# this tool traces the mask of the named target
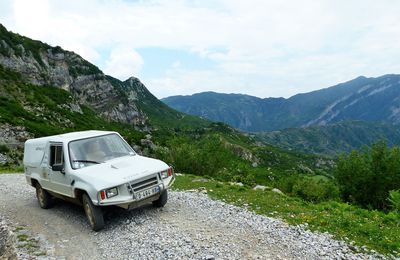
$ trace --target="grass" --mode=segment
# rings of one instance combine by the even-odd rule
[[[17,247],[25,251],[29,254],[32,254],[36,256],[44,256],[48,255],[44,251],[40,250],[39,240],[26,233],[26,229],[21,226],[19,226],[14,229],[15,234],[16,232]]]
[[[24,234],[19,234],[18,236],[17,234],[17,239],[20,241],[27,241],[29,237],[28,235]]]
[[[300,199],[278,194],[269,190],[262,191],[258,190],[253,190],[249,187],[245,187],[233,186],[228,183],[216,181],[211,179],[207,182],[193,182],[194,179],[205,178],[192,175],[178,176],[173,189],[183,190],[194,189],[202,187],[206,188],[211,198],[221,200],[239,206],[248,205],[249,209],[258,214],[281,219],[292,225],[307,223],[311,231],[327,232],[333,235],[336,239],[354,241],[354,244],[360,247],[364,245],[369,249],[390,256],[400,257],[400,218],[399,214],[393,213],[385,213],[378,211],[371,211],[343,203],[337,202],[324,202],[316,204],[304,201]]]
[[[24,171],[23,166],[11,166],[9,167],[0,167],[0,174],[19,173],[22,173]]]
[[[19,226],[17,226],[14,230],[14,232],[18,232],[25,229],[23,228],[25,227]]]

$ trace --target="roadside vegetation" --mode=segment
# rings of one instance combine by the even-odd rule
[[[22,173],[24,170],[22,166],[4,166],[0,167],[0,174],[4,174],[17,173]]]
[[[335,177],[339,186],[341,195],[344,201],[370,209],[375,209],[387,211],[396,207],[400,202],[397,194],[400,187],[400,148],[396,146],[391,148],[388,147],[385,142],[377,142],[370,148],[365,147],[362,151],[353,150],[349,155],[342,155],[339,159],[335,173]],[[391,193],[391,199],[388,198]]]
[[[345,240],[358,246],[353,249],[357,251],[374,250],[383,254],[400,257],[400,153],[398,147],[389,148],[384,142],[378,142],[371,147],[343,155],[333,164],[326,158],[285,152],[272,147],[255,147],[231,133],[210,130],[190,136],[179,136],[168,140],[165,144],[168,148],[156,153],[156,157],[161,158],[174,166],[177,172],[195,174],[179,176],[175,188],[183,190],[205,188],[211,197],[241,206],[246,206],[257,213],[273,217],[278,217],[291,224],[308,224],[311,230],[332,233],[336,238]],[[256,185],[263,185],[267,187],[265,191],[253,190]],[[274,187],[280,190],[286,195],[281,195],[271,191]],[[253,163],[245,158],[251,155],[253,156]],[[242,149],[232,148],[232,144],[238,145]],[[239,186],[229,184],[229,182],[239,183]]]
[[[400,217],[398,213],[394,212],[384,212],[376,210],[368,210],[360,207],[337,201],[326,201],[317,203],[309,202],[299,198],[273,192],[269,186],[266,190],[253,190],[251,186],[246,185],[240,186],[227,182],[223,182],[210,178],[206,178],[188,174],[177,176],[177,179],[173,188],[179,190],[206,190],[209,196],[212,198],[224,201],[228,203],[247,208],[255,213],[264,215],[270,217],[279,218],[290,224],[306,224],[312,231],[328,232],[338,239],[344,240],[351,244],[354,251],[359,252],[366,252],[373,250],[388,256],[396,257],[400,257]]]
[[[233,133],[223,133],[209,130],[209,132],[197,133],[197,137],[176,137],[166,142],[167,149],[156,155],[174,166],[177,172],[190,173],[189,175],[179,176],[175,186],[178,189],[206,189],[211,197],[241,206],[246,206],[257,213],[273,217],[279,217],[291,224],[308,224],[311,230],[332,233],[336,238],[355,243],[354,250],[373,250],[388,255],[400,257],[400,156],[399,147],[390,148],[383,142],[378,142],[371,147],[340,156],[335,165],[330,166],[328,159],[280,151],[270,147],[255,147],[241,139]],[[256,167],[250,162],[242,158],[245,153],[254,155],[253,159],[258,162]],[[245,150],[226,149],[226,142],[238,145]],[[263,185],[267,187],[265,191],[253,190],[256,185]],[[271,191],[274,187],[284,192],[284,196]],[[230,186],[230,182],[240,183]]]

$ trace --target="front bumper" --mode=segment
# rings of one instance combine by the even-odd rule
[[[136,208],[156,200],[160,197],[161,193],[168,189],[172,186],[176,178],[174,173],[172,176],[163,180],[157,179],[159,180],[156,185],[146,187],[146,189],[152,189],[158,186],[159,192],[143,199],[135,199],[135,191],[129,190],[130,184],[127,189],[125,184],[119,186],[120,194],[113,198],[102,200],[98,199],[99,203],[96,205],[101,206],[116,206],[121,207],[127,209],[131,209]]]

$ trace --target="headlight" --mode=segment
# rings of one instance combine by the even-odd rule
[[[174,174],[173,173],[172,167],[170,167],[164,171],[161,172],[161,178],[165,179],[166,178],[170,177]]]
[[[117,187],[113,187],[115,188],[111,188],[106,190],[106,194],[107,198],[110,198],[118,195],[118,191]]]
[[[168,170],[163,171],[161,172],[161,176],[163,179],[168,177]]]
[[[169,168],[166,170],[161,172],[161,176],[163,179],[166,178],[171,177],[173,175],[173,171],[171,166],[170,168]]]

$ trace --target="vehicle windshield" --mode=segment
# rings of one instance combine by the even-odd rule
[[[99,136],[73,141],[69,142],[69,153],[71,165],[72,169],[77,169],[104,162],[119,157],[131,155],[135,155],[134,151],[119,135],[115,134],[109,134],[107,135]]]

